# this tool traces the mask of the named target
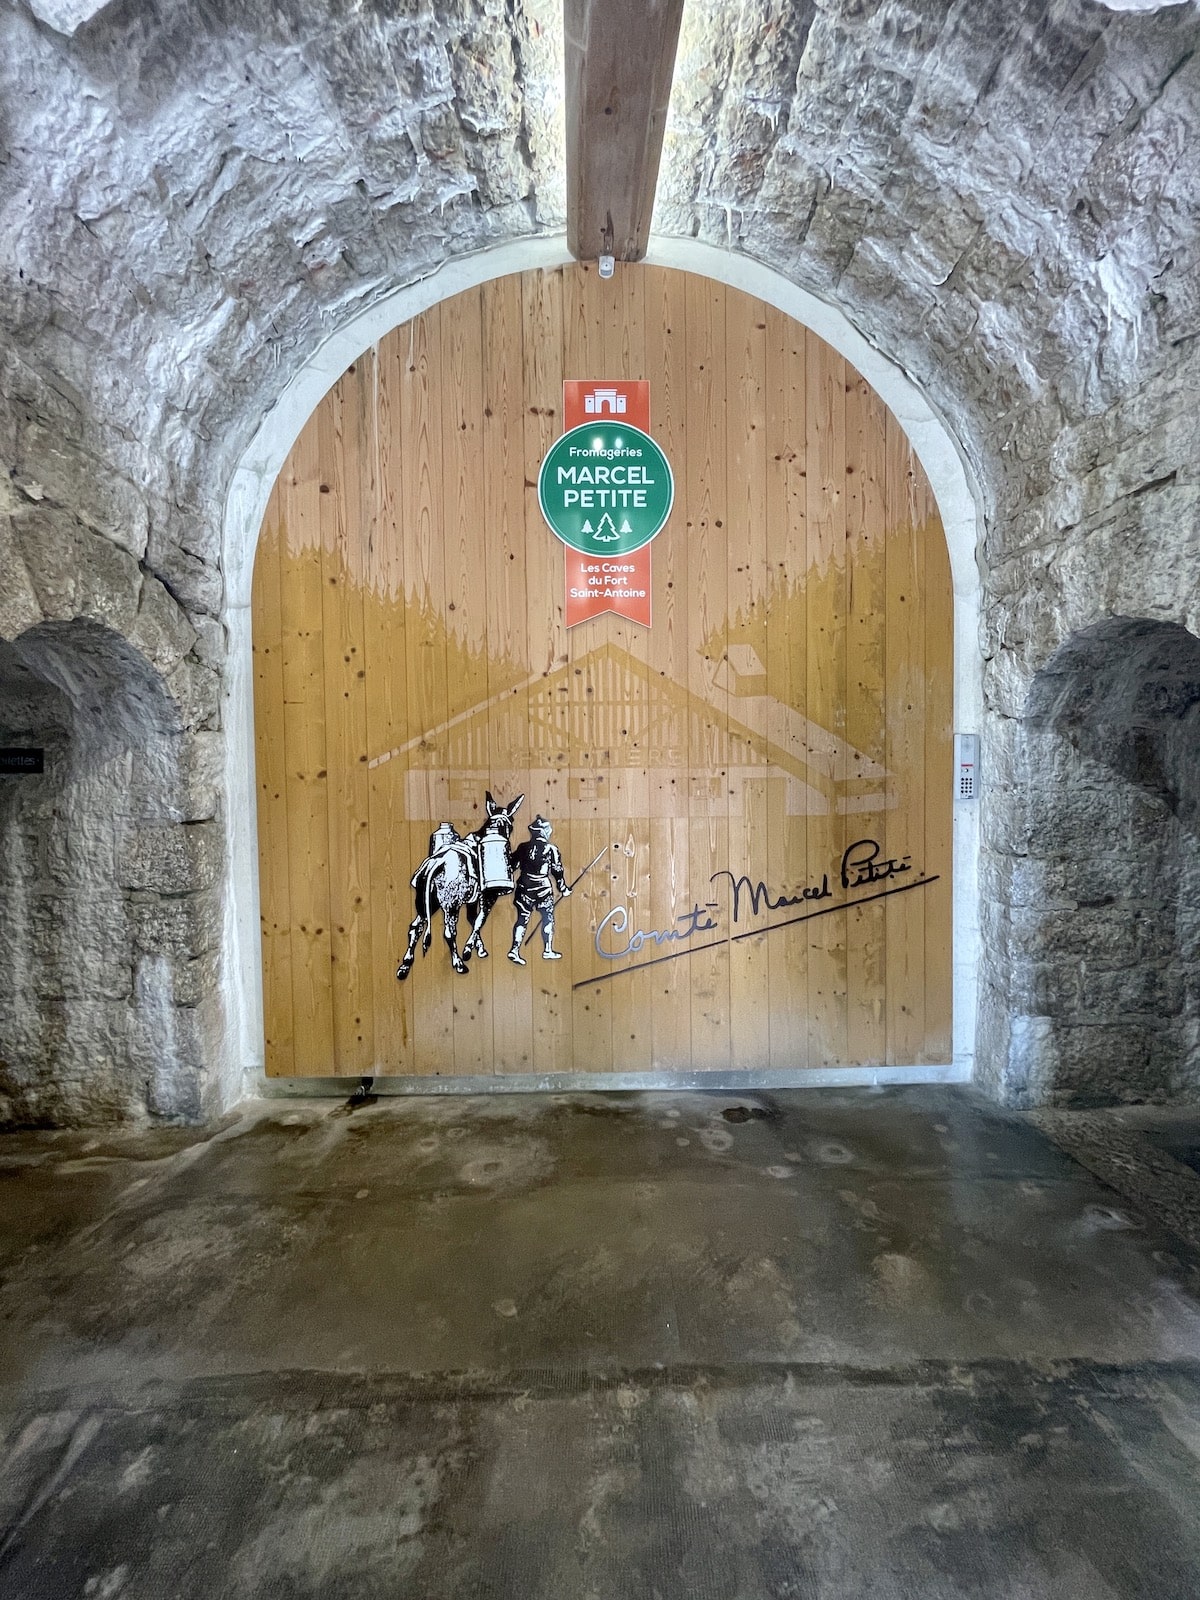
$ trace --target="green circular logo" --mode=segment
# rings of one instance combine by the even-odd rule
[[[651,541],[667,522],[674,496],[673,475],[664,453],[650,436],[634,427],[608,420],[574,428],[557,440],[543,460],[538,483],[539,505],[550,528],[559,539],[581,553],[624,556]]]

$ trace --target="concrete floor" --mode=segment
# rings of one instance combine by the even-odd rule
[[[215,1133],[23,1134],[0,1139],[0,1593],[15,1600],[214,1600],[218,1597],[456,1600],[758,1600],[762,1597],[1051,1600],[1193,1599],[1200,1591],[1200,1254],[1144,1207],[1115,1192],[1026,1120],[994,1111],[963,1089],[773,1094],[390,1100],[352,1111],[335,1101],[252,1106]],[[1193,1145],[1156,1123],[1159,1150]]]

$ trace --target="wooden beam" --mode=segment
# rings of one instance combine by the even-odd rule
[[[577,260],[593,260],[606,253],[626,262],[640,259],[646,252],[684,0],[564,0],[568,247]]]

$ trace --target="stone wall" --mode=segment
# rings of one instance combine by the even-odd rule
[[[1200,1079],[1200,640],[1179,625],[1115,617],[1074,634],[1035,676],[1023,718],[1012,743],[1011,800],[991,841],[988,943],[1007,954],[1001,984],[991,972],[981,1001],[985,1028],[1006,1041],[1005,1074],[998,1086],[1016,1103],[1077,1104],[1198,1097]]]
[[[186,727],[160,673],[121,636],[95,621],[44,622],[22,633],[15,645],[0,644],[0,743],[44,748],[44,774],[0,777],[0,1099],[0,1121],[39,1124],[153,1115],[195,1118],[216,1105],[207,1046],[218,1033],[217,963],[221,922],[218,771],[204,753],[216,754],[214,735]]]
[[[1055,1095],[1062,1067],[1021,964],[1067,952],[1072,907],[1048,904],[1013,943],[1026,892],[1019,842],[1039,828],[1053,860],[1055,827],[1028,783],[1026,708],[1038,672],[1069,637],[1112,614],[1200,628],[1200,416],[1195,401],[1200,310],[1199,15],[1192,5],[1126,14],[1086,0],[717,0],[687,8],[655,228],[749,254],[838,305],[877,347],[901,364],[947,418],[979,485],[986,532],[980,553],[985,605],[983,1080],[1001,1096]],[[224,652],[219,558],[224,497],[234,465],[263,413],[328,332],[378,295],[462,253],[562,226],[559,9],[556,0],[462,0],[435,7],[352,7],[307,0],[142,4],[15,0],[0,16],[0,571],[0,636],[12,642],[48,621],[90,620],[131,641],[173,704],[180,772],[219,763]],[[140,1108],[212,1106],[241,1092],[236,1063],[224,1060],[213,973],[198,970],[190,1089],[160,1102],[140,1066]],[[126,1062],[161,1025],[161,993],[127,934]],[[225,863],[206,858],[170,892],[203,895]],[[54,1116],[99,1114],[82,1087],[57,1091]],[[1140,840],[1151,840],[1159,820],[1113,790]],[[32,1054],[13,1067],[23,1082],[69,1073]],[[24,949],[34,967],[53,958],[36,929]],[[124,780],[115,764],[105,780],[115,808]],[[1066,1093],[1090,1093],[1082,1060]],[[1185,1082],[1172,1067],[1147,1093]]]

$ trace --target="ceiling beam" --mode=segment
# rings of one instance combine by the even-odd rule
[[[578,260],[593,260],[606,253],[619,260],[636,261],[646,253],[684,0],[564,0],[568,248]]]

